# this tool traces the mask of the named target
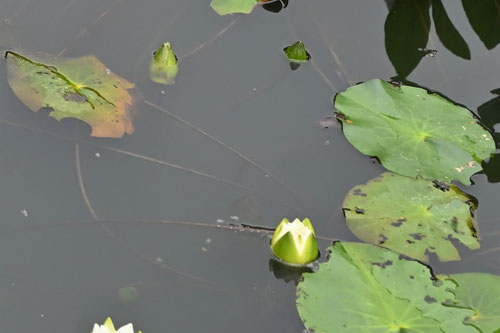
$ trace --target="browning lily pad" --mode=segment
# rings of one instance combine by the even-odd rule
[[[329,261],[321,264],[318,273],[304,273],[304,279],[297,287],[297,307],[300,317],[309,331],[328,333],[348,332],[359,333],[409,332],[416,333],[470,333],[479,332],[474,327],[465,325],[462,321],[474,314],[473,310],[446,306],[444,303],[457,301],[453,292],[456,285],[450,281],[438,281],[427,266],[412,260],[403,259],[398,253],[374,245],[358,243],[337,242],[330,249],[331,253]]]
[[[460,260],[460,256],[452,241],[457,240],[470,249],[478,249],[480,245],[475,224],[473,213],[476,207],[472,202],[470,197],[453,185],[429,181],[424,179],[415,179],[387,172],[363,185],[356,186],[347,194],[343,205],[348,227],[356,236],[364,241],[380,245],[419,260],[428,261],[428,253],[435,253],[441,261],[449,261]]]
[[[44,108],[48,108],[52,110],[49,115],[58,120],[66,118],[76,118],[88,123],[92,128],[91,135],[97,137],[110,137],[117,138],[122,137],[125,133],[132,134],[135,130],[128,110],[132,102],[132,98],[128,91],[135,85],[114,74],[94,56],[90,55],[77,58],[65,58],[34,54],[21,54],[9,51],[6,55],[8,82],[14,93],[27,107],[36,112]]]
[[[490,133],[482,127],[470,111],[463,107],[453,103],[437,94],[431,93],[424,89],[402,85],[393,85],[382,80],[374,79],[349,88],[336,96],[335,105],[338,110],[346,138],[363,154],[377,156],[385,167],[390,170],[406,176],[417,176],[449,182],[458,180],[467,185],[471,183],[469,177],[482,170],[481,162],[495,152],[495,143]]]

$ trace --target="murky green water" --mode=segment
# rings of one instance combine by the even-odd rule
[[[95,55],[116,73],[137,84],[136,133],[119,140],[90,138],[87,126],[71,119],[58,123],[43,113],[31,113],[14,95],[5,80],[5,66],[0,66],[0,317],[3,332],[89,332],[93,324],[111,316],[120,325],[130,321],[145,332],[303,332],[295,307],[295,285],[275,277],[269,269],[269,234],[229,229],[229,223],[275,227],[282,217],[310,217],[322,237],[346,240],[356,240],[345,225],[340,206],[349,189],[381,173],[385,169],[360,153],[346,141],[338,124],[325,130],[318,122],[333,112],[332,97],[354,83],[373,78],[389,79],[397,74],[386,53],[384,24],[392,1],[333,0],[293,1],[277,15],[257,7],[251,15],[217,16],[207,1],[53,0],[0,0],[0,44],[4,49],[16,47],[68,56]],[[500,87],[500,47],[488,49],[471,26],[460,2],[444,1],[447,14],[470,48],[471,60],[458,57],[441,44],[432,22],[428,50],[438,50],[434,57],[426,55],[406,79],[442,93],[473,110],[485,110],[491,126],[500,121],[499,97],[489,92]],[[464,261],[448,264],[431,263],[436,273],[475,271],[499,274],[500,226],[499,214],[500,176],[498,157],[486,166],[487,173],[474,176],[475,185],[464,190],[478,198],[482,249],[474,252],[461,248]],[[165,39],[172,42],[180,59],[180,71],[175,85],[166,88],[148,81],[148,64],[152,53]],[[282,53],[282,47],[303,39],[314,60],[292,72]],[[121,301],[117,291],[129,285],[137,289],[138,297],[127,304]],[[197,225],[160,223],[165,220],[201,223]],[[496,41],[500,32],[492,29],[488,38]],[[390,29],[395,37],[407,32]],[[331,242],[324,240],[323,249]]]

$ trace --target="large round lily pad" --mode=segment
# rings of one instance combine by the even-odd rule
[[[339,112],[339,118],[342,122],[345,136],[362,154],[378,157],[386,169],[408,176],[417,176],[444,181],[458,180],[465,184],[470,184],[470,176],[482,170],[480,163],[495,151],[495,143],[490,133],[482,127],[470,111],[438,95],[416,87],[393,85],[382,80],[374,79],[349,88],[336,96],[335,105]]]
[[[380,245],[414,258],[424,261],[428,261],[428,253],[435,253],[441,261],[447,261],[460,260],[460,256],[452,241],[457,240],[470,249],[478,249],[480,245],[475,224],[473,213],[476,208],[470,197],[453,185],[412,178],[386,172],[366,184],[356,186],[350,190],[343,203],[344,211],[348,226],[355,235],[364,241]]]
[[[8,51],[6,55],[8,82],[16,96],[29,108],[36,112],[43,108],[51,108],[50,116],[58,120],[66,118],[75,118],[87,122],[92,128],[91,136],[100,137],[122,137],[125,133],[130,134],[135,131],[128,109],[132,102],[132,98],[128,91],[135,85],[114,74],[94,56],[85,56],[77,58],[67,58],[36,54],[21,54]]]
[[[500,332],[500,276],[483,273],[464,273],[462,274],[455,274],[450,276],[453,280],[457,282],[458,286],[455,290],[457,301],[456,306],[472,308],[475,310],[475,314],[466,319],[466,323],[474,326],[486,333]]]
[[[321,264],[318,273],[304,273],[304,280],[299,283],[297,291],[297,308],[302,320],[309,331],[328,333],[348,332],[357,333],[384,333],[388,332],[441,333],[470,333],[479,332],[474,327],[465,325],[463,321],[474,313],[473,310],[446,306],[442,303],[455,301],[454,291],[455,285],[452,281],[437,281],[428,267],[415,261],[403,259],[398,253],[376,246],[368,244],[337,242],[331,248],[330,261]]]

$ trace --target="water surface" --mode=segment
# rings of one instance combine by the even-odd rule
[[[75,120],[54,121],[44,113],[31,113],[14,95],[6,83],[4,66],[0,66],[0,231],[0,316],[4,332],[89,332],[93,323],[103,321],[108,314],[120,325],[131,321],[144,332],[302,332],[303,328],[295,309],[295,283],[276,278],[269,268],[269,239],[266,233],[227,229],[231,222],[274,228],[283,217],[310,217],[320,235],[331,239],[356,240],[345,225],[340,207],[349,189],[382,173],[384,168],[355,150],[345,139],[338,124],[325,130],[318,122],[333,113],[332,96],[355,83],[374,78],[389,79],[398,75],[386,52],[384,26],[392,1],[333,0],[293,1],[277,15],[257,7],[251,15],[217,16],[206,1],[116,0],[0,0],[0,44],[4,48],[20,48],[74,57],[93,53],[114,72],[137,84],[136,133],[118,140],[89,138],[90,127]],[[426,56],[405,79],[442,93],[475,111],[499,97],[489,92],[500,87],[500,48],[488,49],[474,31],[459,1],[443,1],[450,19],[466,41],[472,59],[459,58],[442,45],[432,23],[428,48],[437,51],[435,57]],[[492,161],[487,174],[474,175],[475,186],[463,188],[479,200],[478,218],[483,239],[481,251],[461,250],[465,261],[448,264],[431,263],[436,273],[476,271],[500,274],[498,255],[500,176]],[[180,71],[174,86],[164,87],[148,81],[148,63],[154,49],[167,40],[172,42],[180,59]],[[314,60],[291,72],[281,48],[303,39]],[[138,289],[138,298],[126,304],[119,300],[118,290],[128,285]],[[196,126],[241,154],[233,152],[185,123]],[[159,223],[164,220],[198,222],[205,225]],[[492,127],[500,117],[489,111]],[[184,123],[165,112],[181,117]],[[323,250],[331,241],[322,241]]]

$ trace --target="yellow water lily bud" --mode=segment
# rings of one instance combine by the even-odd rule
[[[306,218],[302,221],[295,219],[291,224],[288,219],[284,218],[275,230],[271,243],[271,248],[274,254],[283,261],[289,264],[300,265],[304,265],[314,261],[319,257],[319,251],[314,229],[310,220]]]

